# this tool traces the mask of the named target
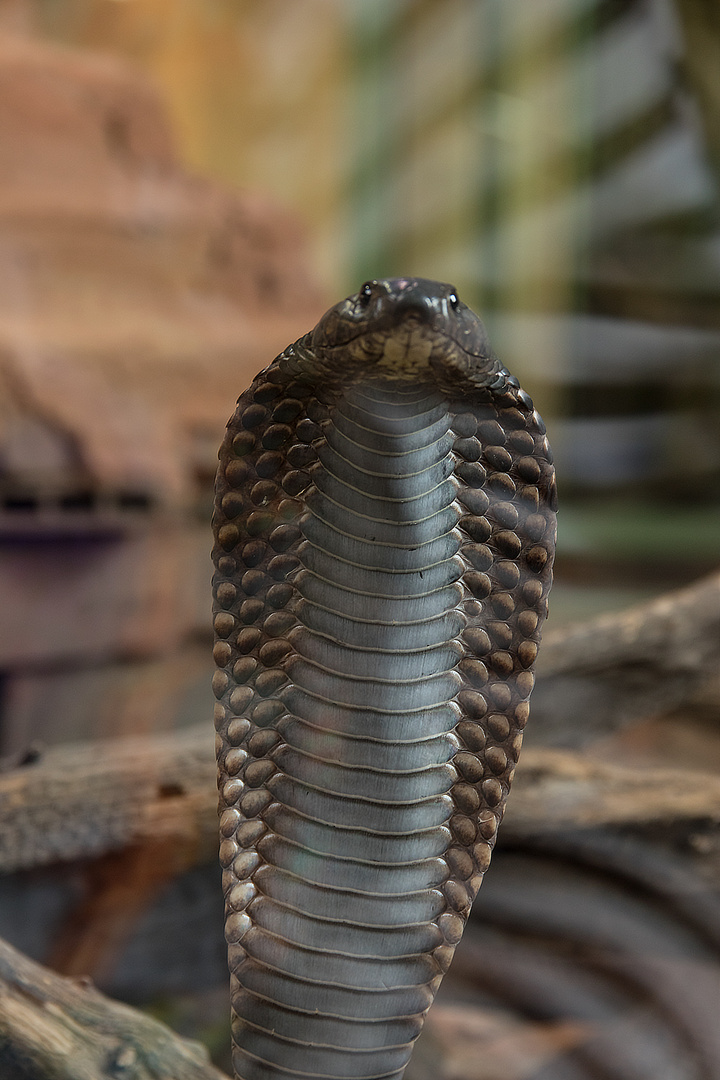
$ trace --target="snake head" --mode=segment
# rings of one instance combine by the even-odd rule
[[[350,380],[369,373],[390,379],[429,380],[448,387],[469,384],[473,387],[490,386],[494,389],[502,384],[504,371],[490,348],[483,323],[473,311],[461,301],[452,285],[421,278],[392,278],[368,281],[356,292],[327,311],[308,338],[307,343],[315,355],[322,358],[329,371],[333,371],[333,356],[342,351],[344,375]]]

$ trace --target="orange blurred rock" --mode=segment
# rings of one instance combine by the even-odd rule
[[[163,106],[145,77],[118,60],[6,36],[0,42],[0,484],[43,491],[83,480],[100,489],[133,488],[173,502],[191,497],[198,472],[208,479],[225,422],[236,398],[259,368],[314,324],[324,305],[312,274],[300,226],[291,216],[261,197],[229,192],[211,182],[188,175],[179,164]]]

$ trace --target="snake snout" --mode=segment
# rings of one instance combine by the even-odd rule
[[[401,293],[395,303],[394,313],[398,321],[416,321],[427,325],[431,325],[437,313],[438,298],[432,297],[419,288],[410,288]]]

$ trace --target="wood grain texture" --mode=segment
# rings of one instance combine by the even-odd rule
[[[162,1024],[139,1011],[105,997],[87,981],[64,978],[28,959],[5,942],[0,940],[0,1068],[4,1080],[112,1080],[122,1076],[132,1076],[134,1080],[224,1080],[224,1075],[210,1064],[207,1051],[201,1044],[182,1039]]]

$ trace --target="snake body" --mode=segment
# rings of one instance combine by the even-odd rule
[[[400,1080],[427,1010],[449,964],[487,866],[520,749],[551,577],[555,535],[555,480],[544,425],[520,385],[491,353],[482,324],[447,285],[418,278],[371,281],[327,313],[314,329],[278,356],[241,397],[221,448],[215,504],[214,654],[221,844],[233,1020],[234,1068],[241,1079]]]

